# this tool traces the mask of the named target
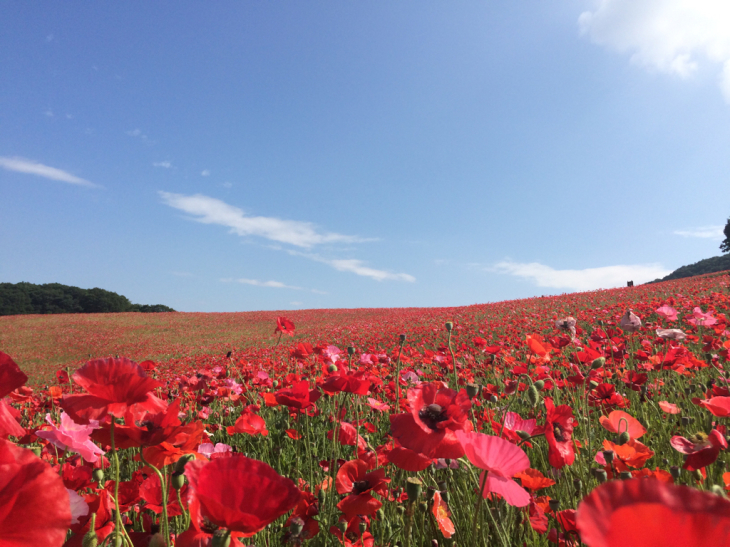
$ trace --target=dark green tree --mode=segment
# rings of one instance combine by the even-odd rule
[[[724,241],[721,243],[720,248],[722,252],[726,253],[730,252],[730,217],[729,217],[724,229],[724,233],[725,237]]]

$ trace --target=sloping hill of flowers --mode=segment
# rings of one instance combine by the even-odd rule
[[[2,318],[0,345],[0,545],[256,546],[291,545],[403,546],[560,545],[618,546],[645,545],[723,545],[730,536],[730,477],[726,461],[730,393],[728,383],[730,279],[723,274],[622,289],[455,308],[426,309],[314,310],[288,313],[117,315]]]

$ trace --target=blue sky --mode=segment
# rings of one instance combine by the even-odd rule
[[[730,6],[725,0],[676,0],[526,1],[476,2],[188,2],[112,3],[0,2],[0,282],[54,282],[113,290],[139,303],[164,303],[184,312],[351,307],[451,306],[609,287],[653,279],[680,266],[718,254],[721,229],[730,213]]]

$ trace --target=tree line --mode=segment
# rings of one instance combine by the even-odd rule
[[[102,313],[135,312],[151,313],[156,312],[175,312],[172,308],[161,304],[151,305],[132,304],[127,297],[113,292],[98,288],[86,289],[56,283],[52,283],[39,285],[25,282],[19,283],[0,283],[0,315],[43,314],[76,313]]]

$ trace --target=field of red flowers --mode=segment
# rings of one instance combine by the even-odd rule
[[[513,545],[663,546],[726,545],[730,536],[730,477],[726,457],[729,417],[730,277],[724,274],[629,288],[454,308],[416,309],[314,310],[281,313],[28,316],[0,318],[0,546],[272,546],[276,545],[402,547]]]

